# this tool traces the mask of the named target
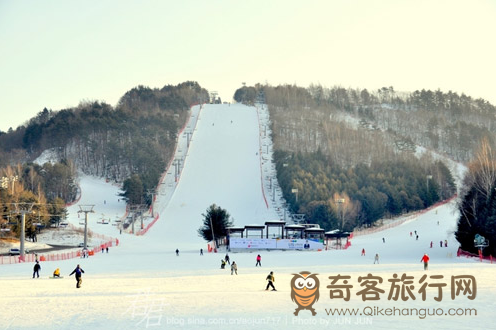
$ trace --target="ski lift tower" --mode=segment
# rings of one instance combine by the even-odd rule
[[[25,230],[26,214],[28,214],[32,213],[32,209],[34,205],[34,203],[14,203],[15,209],[16,209],[16,213],[21,214],[21,221],[20,242],[20,258],[23,262],[24,261],[25,251]]]
[[[489,241],[481,235],[477,234],[476,233],[474,240],[474,246],[478,248],[479,257],[481,260],[482,262],[482,252],[485,247],[489,246]]]
[[[85,214],[84,231],[84,250],[87,250],[87,245],[88,239],[87,241],[88,233],[88,213],[94,213],[93,209],[94,205],[79,205],[80,211],[79,209],[78,213],[83,213]]]

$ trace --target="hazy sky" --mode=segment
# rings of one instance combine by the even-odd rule
[[[100,100],[114,105],[126,91],[138,85],[161,88],[165,85],[194,80],[210,91],[218,91],[223,101],[230,101],[235,91],[243,83],[296,84],[305,87],[312,83],[319,83],[326,87],[338,86],[374,89],[390,85],[399,91],[413,91],[421,88],[463,92],[475,98],[482,97],[496,104],[496,1],[376,0],[300,0],[243,0],[105,1],[46,1],[0,0],[0,130],[17,127],[46,107],[55,110],[78,105],[81,100]]]

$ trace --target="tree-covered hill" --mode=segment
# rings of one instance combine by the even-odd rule
[[[52,149],[61,160],[70,159],[78,169],[86,173],[121,182],[134,175],[138,176],[142,185],[143,196],[142,204],[148,201],[147,189],[154,189],[166,164],[173,155],[178,131],[186,122],[191,105],[209,101],[209,93],[196,82],[185,82],[175,86],[167,85],[160,89],[141,86],[132,89],[124,94],[115,107],[103,102],[82,102],[79,106],[58,111],[44,109],[25,124],[0,136],[0,167],[29,162],[45,150]]]
[[[423,90],[410,93],[398,93],[391,86],[370,92],[366,89],[346,89],[338,86],[330,88],[315,84],[305,88],[294,85],[284,85],[274,86],[258,84],[239,88],[234,95],[236,101],[249,104],[266,103],[270,113],[272,138],[275,146],[275,159],[278,169],[278,178],[285,197],[293,211],[306,214],[307,222],[321,223],[327,229],[339,228],[350,229],[358,225],[369,225],[379,218],[426,207],[455,193],[454,181],[450,169],[447,165],[428,156],[418,157],[418,146],[444,155],[454,160],[464,162],[470,161],[481,140],[486,139],[493,147],[496,140],[496,108],[487,101],[451,92]],[[347,219],[343,219],[343,210],[347,206]],[[347,200],[350,205],[335,202]],[[298,191],[298,201],[292,191]]]

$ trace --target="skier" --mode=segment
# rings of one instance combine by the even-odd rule
[[[418,240],[418,236],[419,237],[417,233],[416,238],[416,240]]]
[[[410,232],[410,237],[412,237],[412,232]]]
[[[221,259],[221,269],[225,269],[225,267],[226,263],[224,259]]]
[[[238,275],[237,272],[237,265],[233,260],[233,262],[231,266],[231,274],[232,276],[234,271],[236,275]]]
[[[80,288],[81,287],[82,279],[82,273],[84,273],[84,270],[80,267],[79,263],[77,266],[69,276],[72,276],[75,272],[75,277],[77,282],[76,287],[76,288]]]
[[[361,256],[365,256],[365,250],[363,247],[361,254]]]
[[[430,247],[431,249],[433,246],[433,242],[431,240]]]
[[[267,286],[265,290],[267,291],[269,288],[269,286],[272,287],[272,291],[276,291],[275,286],[274,288],[273,282],[275,282],[275,280],[272,270],[269,275],[266,278],[267,281],[268,279],[268,283]]]
[[[176,256],[179,256],[179,251],[177,248],[176,250],[175,253],[176,251]]]
[[[41,267],[38,261],[36,261],[36,262],[33,269],[33,277],[34,279],[36,274],[37,278],[39,278],[39,272],[41,269]]]
[[[110,248],[106,247],[106,253],[108,253],[109,249]]]
[[[420,262],[424,262],[424,270],[428,270],[428,263],[430,259],[427,254],[423,254],[425,255],[421,258]]]
[[[383,243],[385,243],[385,238],[383,236],[382,241],[383,239]]]
[[[258,266],[258,264],[261,268],[261,257],[258,253],[256,260],[256,266]]]
[[[227,262],[230,266],[231,263],[230,262],[229,256],[230,255],[226,254],[225,258],[226,264]]]
[[[444,242],[440,241],[440,247],[443,247],[443,243]]]
[[[200,251],[200,255],[203,255],[203,249],[201,247]]]
[[[379,256],[380,255],[376,254],[374,260],[374,265],[377,261],[377,264],[379,264]]]
[[[56,277],[60,277],[60,270],[61,269],[57,268],[56,269],[53,273],[53,277],[55,278]]]
[[[446,239],[444,245],[445,243],[445,247],[448,247],[448,242]]]

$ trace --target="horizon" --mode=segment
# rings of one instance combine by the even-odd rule
[[[437,2],[423,0],[418,2],[385,0],[378,3],[364,0],[323,2],[315,0],[305,2],[285,1],[238,3],[221,0],[211,3],[192,2],[116,1],[96,2],[89,6],[57,0],[46,3],[27,0],[14,2],[0,2],[0,39],[2,43],[3,59],[0,63],[0,86],[5,94],[0,98],[1,132],[22,125],[46,107],[55,111],[76,106],[86,100],[98,100],[114,106],[125,92],[139,85],[157,88],[190,80],[196,81],[205,89],[217,92],[223,101],[231,101],[235,91],[244,82],[249,86],[259,83],[272,85],[293,84],[306,88],[311,84],[320,84],[325,87],[339,86],[372,90],[392,86],[398,91],[410,93],[422,89],[450,91],[496,103],[496,96],[490,80],[496,74],[496,66],[492,65],[496,52],[496,46],[490,42],[495,27],[496,2],[481,0],[468,3],[463,1]]]

